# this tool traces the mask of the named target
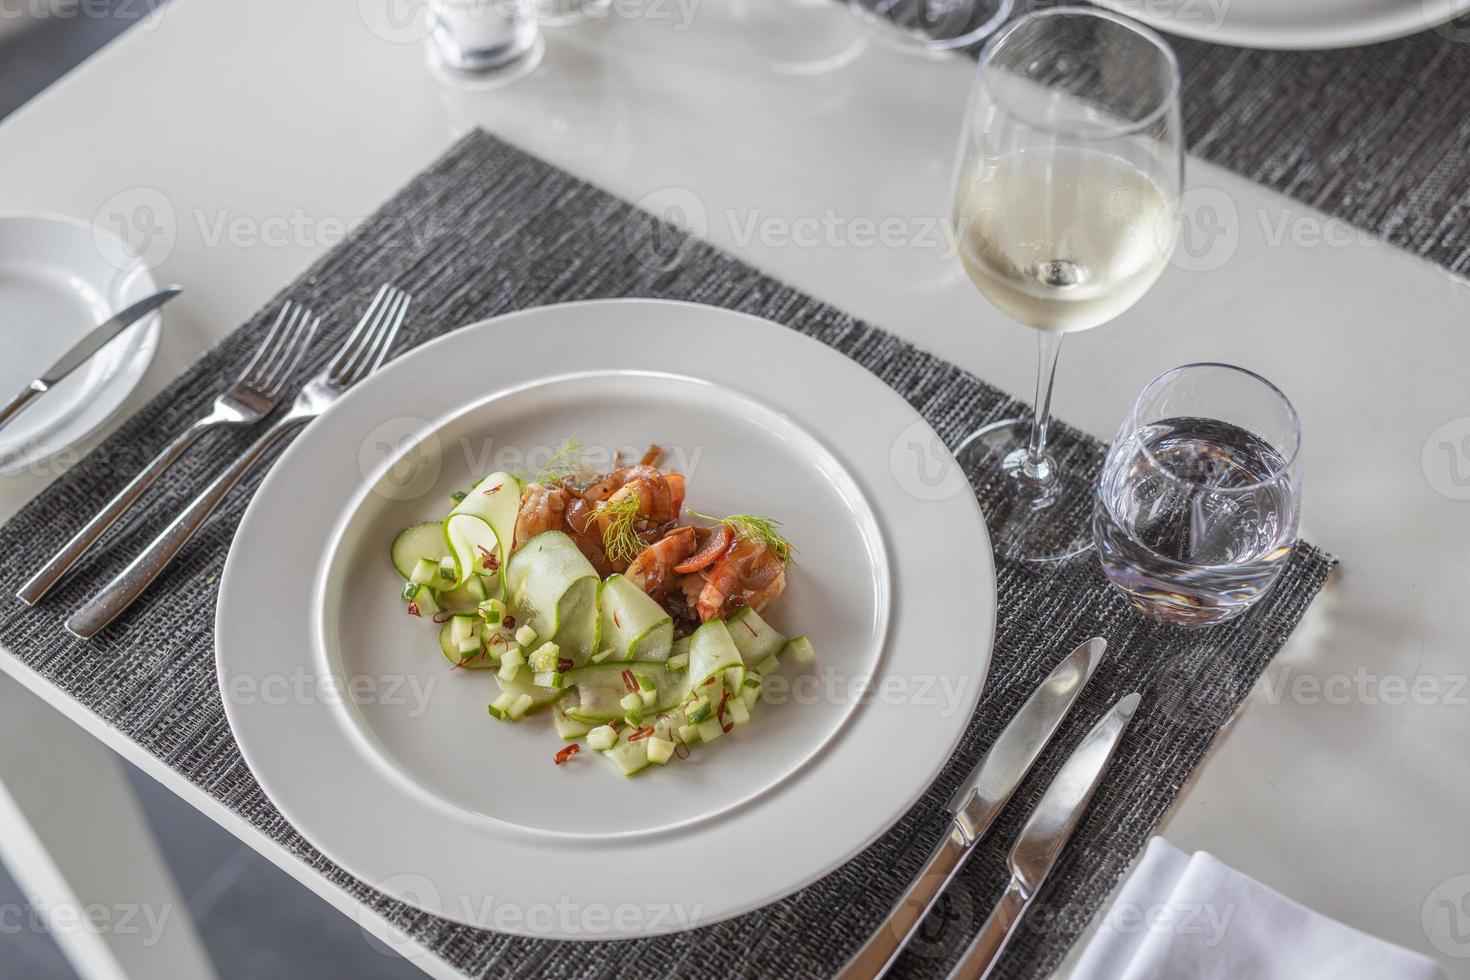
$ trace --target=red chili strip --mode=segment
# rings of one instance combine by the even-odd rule
[[[621,677],[625,685],[626,690],[630,693],[638,691],[638,684],[631,670],[626,669],[621,672]]]
[[[484,495],[492,495],[503,489],[503,484],[498,484],[484,491],[483,490]]]
[[[499,566],[499,560],[497,555],[483,546],[476,546],[482,555],[482,564],[485,569],[495,571]]]
[[[576,743],[572,743],[557,752],[554,757],[555,764],[559,766],[568,761],[580,751],[580,745]]]
[[[629,743],[643,740],[653,735],[655,730],[651,727],[644,727],[630,734],[627,739]]]
[[[422,615],[420,608],[416,602],[410,601],[407,608],[409,614],[416,617],[421,617]]]
[[[443,624],[455,615],[449,611],[441,611],[435,614],[432,621],[437,624]]]

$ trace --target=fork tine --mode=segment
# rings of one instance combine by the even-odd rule
[[[382,366],[391,350],[401,327],[406,320],[407,312],[412,300],[412,295],[406,292],[401,292],[402,302],[394,322],[377,355],[367,373],[372,374]]]
[[[271,373],[263,385],[267,397],[276,398],[282,395],[294,376],[306,352],[311,346],[320,323],[320,317],[314,317],[308,309],[292,336],[282,345],[283,355],[280,363],[274,366]]]
[[[354,347],[349,358],[339,369],[333,372],[333,379],[341,384],[351,385],[365,375],[380,345],[383,336],[392,326],[399,307],[405,295],[395,288],[389,287],[387,304],[379,310],[377,318],[370,328]]]
[[[378,292],[358,323],[342,344],[342,348],[328,365],[327,372],[334,376],[345,367],[354,355],[360,340],[371,328],[385,299],[394,287],[385,283],[380,288]]]
[[[284,323],[295,307],[294,303],[288,300],[282,307],[273,325],[251,359],[241,373],[238,379],[246,383],[252,383],[256,377],[255,373],[264,358],[271,352]]]
[[[266,355],[262,364],[258,366],[248,384],[259,392],[268,388],[269,381],[284,357],[288,355],[292,340],[298,331],[301,323],[311,316],[310,311],[300,304],[293,304],[292,312],[280,336],[275,338],[271,349]]]

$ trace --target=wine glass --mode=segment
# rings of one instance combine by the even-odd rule
[[[1093,477],[1088,464],[1065,466],[1048,450],[1047,433],[1052,387],[1063,334],[1097,327],[1124,312],[1146,293],[1166,266],[1176,238],[1174,211],[1184,178],[1178,67],[1172,51],[1158,35],[1109,12],[1065,7],[1032,13],[1008,25],[984,46],[966,118],[954,188],[953,213],[961,262],[977,288],[1003,314],[1038,331],[1039,367],[1033,418],[999,421],[971,435],[957,450],[959,461],[988,502],[995,546],[1005,556],[1038,561],[1057,560],[1088,550]]]
[[[1227,364],[1201,363],[1174,368],[1147,384],[1109,450],[1096,497],[1093,531],[1104,573],[1138,610],[1158,621],[1186,627],[1208,626],[1241,615],[1270,589],[1290,556],[1296,538],[1301,492],[1300,464],[1301,426],[1295,409],[1279,388],[1253,372]]]
[[[1011,16],[1015,0],[848,0],[850,12],[877,37],[892,40],[903,46],[936,54],[978,45]]]

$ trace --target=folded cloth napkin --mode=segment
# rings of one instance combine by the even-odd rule
[[[1445,974],[1433,960],[1371,936],[1307,909],[1201,851],[1189,857],[1160,837],[1154,837],[1108,911],[1101,926],[1081,957],[1071,980],[1307,980],[1311,978],[1362,978],[1366,980],[1444,980]]]

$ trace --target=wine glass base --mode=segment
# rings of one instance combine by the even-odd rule
[[[1092,467],[1060,467],[1050,454],[1034,465],[1029,457],[1030,419],[1012,419],[993,423],[973,433],[956,449],[955,457],[983,502],[993,546],[1000,557],[1033,562],[1061,562],[1092,550],[1091,519],[1094,492]]]

